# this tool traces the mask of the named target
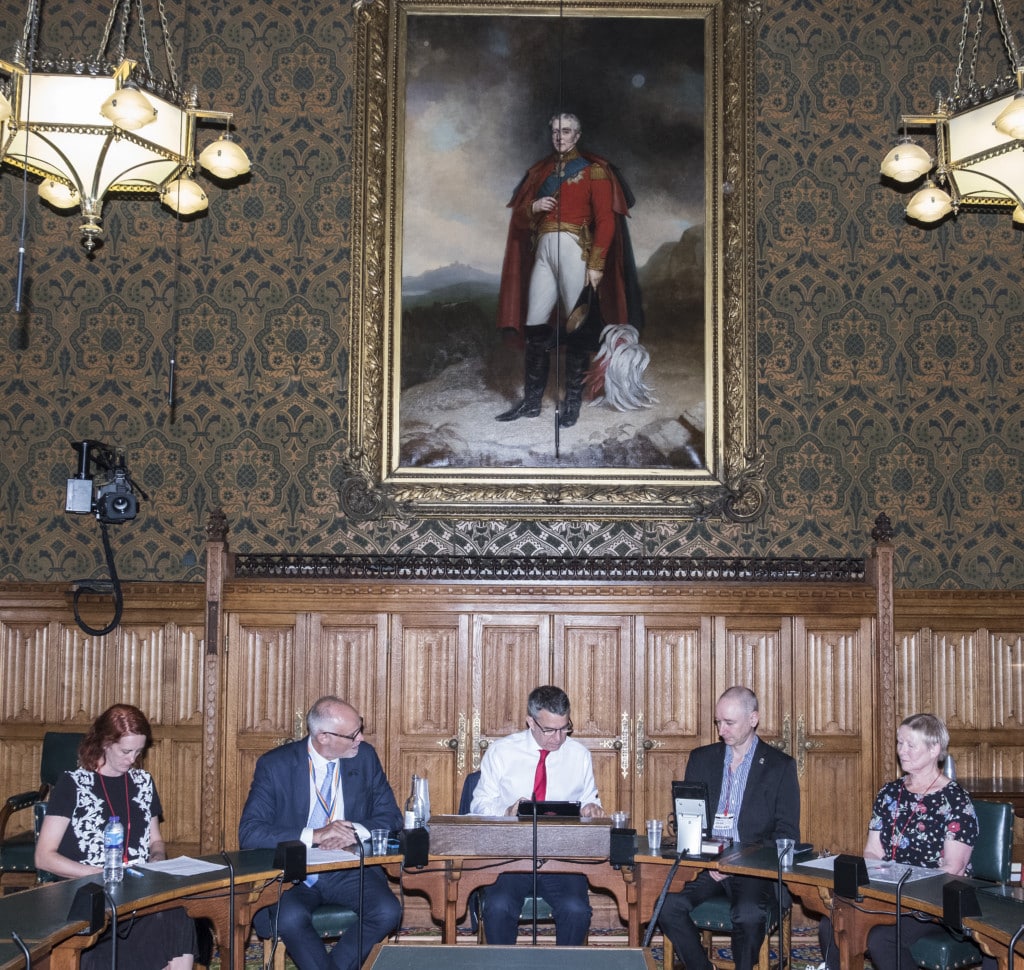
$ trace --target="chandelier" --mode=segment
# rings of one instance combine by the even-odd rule
[[[987,208],[1012,207],[1013,222],[1024,225],[1024,70],[1003,7],[1003,0],[992,0],[997,24],[1012,72],[985,85],[977,81],[976,70],[982,34],[982,20],[988,0],[965,1],[958,60],[951,95],[939,98],[934,114],[902,115],[903,136],[881,163],[881,174],[907,186],[928,176],[905,208],[909,218],[925,224],[935,223],[951,212],[957,214],[962,206]],[[908,136],[907,129],[930,129],[935,148],[934,156]]]
[[[169,76],[167,80],[154,69],[142,0],[128,0],[113,0],[98,52],[86,59],[70,54],[41,53],[38,49],[42,0],[29,0],[23,33],[9,61],[0,59],[0,150],[2,161],[40,179],[39,195],[57,209],[81,208],[83,245],[91,254],[102,236],[102,205],[108,194],[157,195],[162,203],[183,216],[207,209],[207,193],[193,178],[197,164],[219,179],[230,180],[250,171],[249,158],[230,136],[231,113],[199,110],[196,88],[186,93],[180,88],[162,0],[158,0],[159,25]],[[197,127],[216,122],[224,125],[224,132],[195,158]],[[129,29],[133,22],[142,55],[126,56]]]

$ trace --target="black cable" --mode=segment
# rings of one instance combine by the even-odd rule
[[[32,962],[30,951],[17,932],[13,930],[11,932],[11,938],[18,946],[21,949],[25,959],[26,970],[31,970]],[[1011,966],[1010,970],[1012,970],[1012,961]]]
[[[783,871],[783,860],[792,847],[784,847],[778,854],[777,862],[778,868],[778,884],[777,888],[778,900],[778,924],[777,928],[779,941],[779,970],[786,970],[786,959],[783,928],[784,910],[784,894],[785,888],[782,875]]]
[[[104,521],[100,520],[101,535],[106,557],[114,604],[114,616],[108,625],[99,629],[90,627],[81,617],[78,605],[80,597],[84,592],[93,591],[87,581],[77,584],[73,596],[73,610],[76,623],[83,631],[92,636],[104,636],[116,629],[120,622],[123,611],[123,594],[121,584],[117,573],[107,525]]]

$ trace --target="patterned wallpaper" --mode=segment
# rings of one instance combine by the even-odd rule
[[[97,522],[63,513],[65,480],[76,471],[72,440],[95,437],[122,448],[144,498],[138,519],[110,530],[119,573],[123,579],[200,581],[203,574],[205,520],[213,507],[225,509],[232,549],[244,551],[832,556],[865,553],[874,516],[884,510],[896,528],[897,585],[912,588],[1024,589],[1024,315],[1020,232],[1005,214],[966,214],[930,231],[905,222],[900,194],[879,184],[878,163],[893,140],[900,110],[928,110],[954,73],[959,12],[950,0],[766,0],[759,9],[755,108],[757,123],[756,315],[759,438],[767,459],[768,511],[758,523],[346,521],[339,506],[347,401],[346,317],[350,290],[353,19],[346,3],[250,1],[192,5],[177,37],[185,77],[197,84],[203,107],[234,111],[241,141],[253,157],[253,175],[240,187],[211,186],[208,215],[180,222],[155,202],[107,204],[104,246],[90,259],[78,245],[77,216],[55,214],[28,195],[28,312],[12,312],[22,184],[8,171],[0,182],[0,426],[0,553],[4,580],[61,581],[105,573]],[[81,1],[46,0],[44,23],[52,46],[97,48],[101,28]],[[18,3],[0,0],[0,56],[7,56],[24,12]],[[173,404],[169,403],[169,360],[176,356]]]

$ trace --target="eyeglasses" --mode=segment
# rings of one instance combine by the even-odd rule
[[[359,728],[351,734],[342,734],[335,732],[325,730],[321,730],[319,733],[351,741],[355,741],[359,736],[364,734],[364,722],[361,718]]]
[[[573,732],[573,725],[571,719],[564,726],[552,728],[547,728],[540,725],[536,720],[531,718],[536,728],[545,736],[549,736],[559,734],[571,735]]]

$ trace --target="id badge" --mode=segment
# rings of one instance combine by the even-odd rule
[[[720,834],[731,835],[733,827],[733,816],[728,813],[720,813],[715,814],[713,829],[714,834]]]

